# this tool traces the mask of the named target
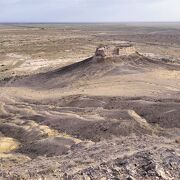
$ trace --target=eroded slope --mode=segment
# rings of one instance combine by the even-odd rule
[[[180,101],[179,97],[180,79],[180,69],[179,62],[165,61],[161,59],[148,57],[136,52],[130,54],[104,57],[93,57],[71,65],[46,72],[23,76],[14,76],[9,79],[1,80],[1,104],[0,139],[9,139],[7,148],[1,150],[0,160],[2,165],[0,171],[2,178],[36,179],[41,177],[52,179],[96,179],[100,178],[111,179],[166,179],[179,179],[179,133]]]

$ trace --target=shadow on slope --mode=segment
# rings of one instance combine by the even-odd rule
[[[145,57],[137,53],[127,56],[117,56],[109,58],[104,58],[106,59],[93,57],[87,59],[80,62],[75,63],[53,71],[27,76],[22,77],[15,77],[12,83],[7,86],[28,87],[35,89],[45,89],[62,88],[71,86],[79,81],[86,81],[90,80],[94,78],[98,78],[106,76],[120,75],[129,74],[142,73],[159,67],[169,69],[177,69],[178,67],[172,64],[168,64],[163,61],[156,60]],[[1,82],[1,86],[2,86],[11,79],[7,79]]]

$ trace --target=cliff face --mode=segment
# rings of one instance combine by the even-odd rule
[[[98,57],[109,58],[107,57],[121,56],[128,55],[136,53],[136,52],[135,48],[131,45],[116,46],[110,45],[112,46],[104,45],[106,46],[101,46],[96,49],[95,56]]]

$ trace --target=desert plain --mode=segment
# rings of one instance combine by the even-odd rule
[[[77,24],[0,24],[0,179],[43,179],[110,180],[142,180],[146,179],[153,180],[159,179],[168,180],[180,180],[180,23],[123,23]],[[109,47],[122,48],[127,45],[134,48],[132,52],[114,54],[108,50]],[[101,47],[101,54],[97,55],[97,47]]]

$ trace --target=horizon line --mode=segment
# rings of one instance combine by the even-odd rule
[[[24,23],[31,24],[59,24],[57,23],[62,24],[77,24],[79,23],[86,24],[90,23],[89,24],[107,23],[180,23],[180,21],[88,21],[90,22],[86,21],[88,22],[82,21],[33,21],[35,22],[31,21],[33,22],[29,21],[7,21],[5,22],[0,22],[0,24],[26,24]]]

